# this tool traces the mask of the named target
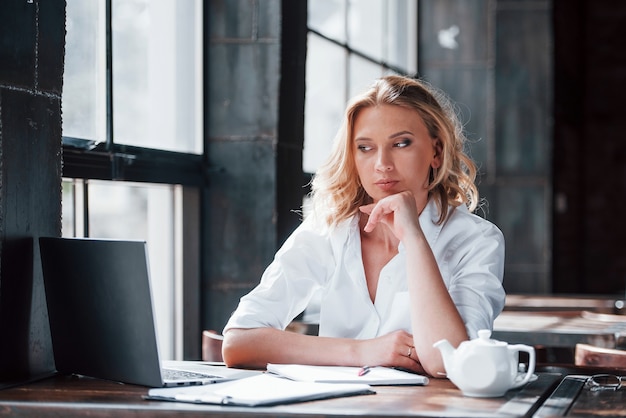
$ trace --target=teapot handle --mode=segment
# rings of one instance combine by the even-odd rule
[[[536,357],[534,347],[526,345],[520,344],[513,345],[509,345],[508,348],[509,350],[517,352],[523,351],[529,353],[529,360],[528,369],[526,373],[523,378],[519,381],[515,380],[510,388],[516,388],[521,386],[525,384],[530,380],[533,375],[535,369]]]

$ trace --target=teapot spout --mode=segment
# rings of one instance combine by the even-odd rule
[[[452,368],[452,363],[454,354],[456,350],[446,339],[442,339],[433,344],[433,347],[439,349],[440,353],[441,353],[444,364],[445,369],[448,374]]]

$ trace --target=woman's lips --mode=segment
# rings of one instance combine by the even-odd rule
[[[399,181],[391,180],[381,180],[376,182],[375,181],[375,185],[384,191],[388,191],[392,189],[398,182]]]

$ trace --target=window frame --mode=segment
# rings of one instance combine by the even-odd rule
[[[202,154],[180,152],[114,143],[113,135],[112,22],[112,0],[105,0],[106,74],[106,142],[100,143],[88,139],[62,136],[62,178],[79,179],[90,180],[178,185],[182,186],[182,248],[177,250],[181,258],[182,272],[182,312],[174,312],[184,318],[175,320],[183,325],[176,333],[175,355],[186,359],[200,359],[201,315],[200,276],[203,269],[201,255],[206,239],[201,232],[204,197],[208,191],[210,175],[220,170],[209,163],[207,138],[204,133]],[[207,62],[207,46],[209,41],[207,7],[203,7],[202,50],[203,76],[206,80]],[[207,102],[208,86],[203,84],[203,132],[208,132]],[[89,207],[88,199],[85,199],[83,209],[88,217]],[[85,237],[89,236],[88,219],[86,219]]]
[[[93,142],[88,140],[63,136],[63,177],[74,178],[156,183],[167,184],[177,184],[185,186],[202,187],[207,183],[209,174],[218,170],[206,163],[205,155],[200,155],[118,144],[113,144],[109,147],[105,144],[98,144],[93,147]]]
[[[382,72],[392,72],[401,75],[415,78],[419,78],[419,73],[417,69],[417,50],[415,50],[414,63],[415,67],[415,71],[395,65],[385,60],[374,57],[356,48],[352,47],[349,37],[345,35],[347,41],[343,41],[332,36],[325,34],[310,26],[308,18],[306,21],[306,32],[305,37],[311,34],[342,49],[345,55],[345,59],[347,64],[345,77],[349,79],[351,69],[349,64],[351,57],[357,57],[369,63],[379,66]],[[303,177],[307,180],[306,185],[305,196],[311,192],[310,185],[314,173],[309,171],[305,171],[303,166]],[[350,13],[349,2],[343,0],[347,2],[345,11],[347,20],[347,15]],[[415,6],[415,22],[417,22],[417,6]],[[344,31],[347,31],[347,23],[344,21]],[[347,90],[345,100],[349,100],[349,95]],[[417,36],[415,46],[417,49]],[[305,53],[305,66],[307,57]],[[346,82],[346,90],[348,85]]]
[[[214,171],[208,162],[206,138],[204,142],[202,154],[186,153],[120,144],[114,143],[113,126],[113,89],[112,0],[105,0],[105,35],[106,49],[105,53],[106,69],[105,78],[106,88],[106,142],[96,144],[93,140],[62,136],[63,162],[63,177],[120,181],[146,182],[201,187],[207,185],[209,172]],[[203,7],[203,42],[208,42],[206,11]],[[203,105],[206,110],[207,96],[207,88],[203,85]],[[206,70],[206,58],[205,47],[203,47],[203,63]],[[203,123],[204,132],[207,131],[206,116]]]

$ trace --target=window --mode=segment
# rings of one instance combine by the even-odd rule
[[[202,6],[201,0],[168,1],[164,0],[107,0],[89,1],[69,0],[67,7],[67,42],[63,102],[64,113],[63,136],[106,142],[107,136],[107,125],[112,122],[112,134],[115,143],[198,154],[202,153]],[[110,51],[113,71],[111,91],[112,117],[107,115],[107,55]],[[107,51],[107,3],[110,7],[111,49]]]
[[[183,223],[191,221],[181,213],[190,210],[186,205],[198,205],[199,199],[186,199],[187,195],[197,193],[204,182],[203,133],[202,0],[99,0],[95,1],[67,0],[67,30],[63,101],[63,236],[69,236],[147,240],[152,284],[161,355],[164,359],[182,358],[182,259]]]
[[[312,1],[308,3],[308,39],[306,65],[305,139],[303,161],[303,171],[310,173],[315,172],[330,150],[332,141],[339,126],[347,100],[364,89],[376,78],[388,73],[415,74],[417,69],[417,4],[411,0],[331,0],[325,1]]]

